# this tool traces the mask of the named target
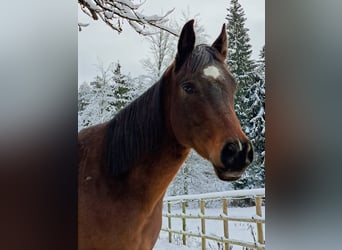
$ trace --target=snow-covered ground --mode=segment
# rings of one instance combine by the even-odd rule
[[[153,250],[174,250],[179,249],[196,250],[201,249],[201,239],[197,237],[187,237],[187,246],[182,246],[182,235],[174,234],[171,245],[168,241],[168,233],[162,231],[156,244]],[[229,238],[239,240],[247,241],[252,243],[255,242],[254,238],[257,239],[256,224],[252,223],[239,222],[235,221],[230,221],[228,226],[229,232]],[[206,234],[210,235],[223,236],[223,222],[216,220],[206,220]],[[245,208],[228,208],[228,212],[230,216],[248,217],[255,216],[256,212],[255,207],[249,207]],[[201,231],[201,224],[200,219],[186,219],[187,231],[198,233]],[[222,249],[222,244],[209,240],[207,240],[207,249],[217,250]],[[182,230],[182,222],[180,218],[172,218],[171,225],[172,223],[172,229],[177,230]],[[205,212],[206,215],[220,215],[223,211],[218,208],[207,208]],[[199,213],[199,209],[187,209],[187,214],[197,215]],[[243,249],[241,246],[231,245],[233,250],[238,250]],[[163,228],[167,228],[167,218],[163,218]],[[176,210],[176,209],[171,212],[180,214],[182,210]],[[265,209],[263,206],[262,209],[263,217],[265,217]],[[264,229],[264,236],[265,234],[265,226]]]
[[[163,237],[163,238],[160,237],[155,246],[153,249],[154,250],[183,250],[181,249],[188,250],[198,250],[199,248],[194,247],[190,247],[184,246],[180,244],[171,244],[169,243],[167,238]]]

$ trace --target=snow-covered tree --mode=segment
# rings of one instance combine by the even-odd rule
[[[134,90],[134,92],[129,92],[133,94],[132,98],[134,99],[139,96],[143,93],[150,87],[155,83],[155,81],[151,81],[151,77],[146,75],[139,75],[139,76],[132,78],[130,81]]]
[[[253,162],[248,168],[245,175],[239,180],[233,183],[235,189],[253,188],[264,187],[265,183],[265,47],[263,47],[260,53],[260,57],[257,62],[257,66],[254,75],[254,80],[249,89],[245,93],[245,97],[243,101],[246,108],[241,115],[241,119],[244,119],[243,128],[247,135],[251,140],[253,144],[255,153]]]
[[[136,3],[136,1],[130,0],[78,0],[79,5],[82,11],[94,20],[101,20],[114,30],[121,34],[124,21],[125,19],[133,29],[140,34],[146,35],[150,34],[154,31],[153,28],[157,28],[171,33],[177,35],[175,31],[165,25],[167,18],[166,18],[173,10],[168,11],[165,15],[152,15],[148,16],[139,11],[139,8],[145,3]],[[79,31],[83,27],[87,26],[89,24],[78,23]]]
[[[238,84],[235,102],[235,108],[243,129],[252,142],[255,149],[254,160],[240,180],[233,182],[234,189],[241,189],[259,187],[263,187],[265,178],[264,167],[265,118],[265,112],[264,108],[265,94],[264,59],[264,53],[262,53],[260,59],[257,63],[251,58],[252,52],[248,30],[245,26],[246,17],[243,9],[238,0],[231,0],[227,17],[228,49],[228,58],[227,63],[231,71],[236,79]]]
[[[252,47],[250,43],[250,39],[248,33],[249,29],[245,27],[245,23],[246,19],[244,10],[238,0],[231,0],[230,5],[226,19],[227,21],[227,26],[226,26],[228,37],[228,56],[227,63],[231,71],[236,78],[239,85],[237,96],[240,97],[241,94],[243,94],[243,88],[247,86],[251,79],[251,75],[253,74],[255,67],[254,61],[251,59],[252,51]]]
[[[260,51],[259,60],[257,61],[257,65],[256,70],[257,74],[264,79],[265,79],[265,44]]]
[[[83,128],[110,120],[115,114],[117,112],[128,103],[136,96],[134,86],[130,77],[126,76],[121,73],[121,67],[119,63],[111,64],[106,68],[102,65],[100,65],[98,74],[90,84],[84,83],[80,86],[78,96],[79,97],[78,126],[79,130]]]
[[[80,85],[80,86],[78,90],[78,126],[79,130],[84,127],[86,127],[92,124],[91,118],[87,115],[85,115],[89,112],[85,110],[89,107],[87,106],[92,103],[93,97],[94,95],[93,90],[89,84],[85,82]]]
[[[165,70],[171,63],[174,58],[175,54],[176,44],[176,40],[174,36],[167,32],[163,30],[159,30],[154,34],[146,37],[150,45],[150,56],[142,60],[142,65],[147,71],[149,75],[151,82],[157,81],[161,76]],[[172,26],[170,21],[168,26]]]
[[[121,66],[119,62],[116,64],[114,69],[112,69],[112,79],[113,93],[115,100],[114,105],[116,110],[119,110],[125,106],[130,101],[134,98],[135,94],[132,87],[132,83],[130,81],[129,77],[121,73]]]
[[[147,36],[146,37],[150,45],[149,56],[141,61],[143,67],[147,70],[151,83],[153,83],[158,80],[166,69],[172,62],[175,57],[176,51],[177,42],[177,38],[169,33],[163,30],[156,30],[154,34]],[[207,42],[208,35],[205,32],[204,26],[201,23],[199,15],[200,14],[192,15],[189,8],[187,10],[182,12],[181,17],[179,21],[171,20],[167,22],[168,27],[170,27],[178,32],[179,34],[184,24],[191,19],[196,19],[194,26],[194,28],[196,35],[196,44],[208,43]]]

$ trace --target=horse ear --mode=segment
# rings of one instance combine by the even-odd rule
[[[193,24],[194,24],[194,20],[190,20],[183,26],[178,43],[178,49],[176,57],[176,71],[179,70],[179,69],[191,53],[193,51],[195,43],[195,36]]]
[[[221,32],[217,39],[215,41],[212,45],[213,48],[217,49],[220,54],[225,58],[227,57],[227,39],[226,28],[225,24],[223,24]]]

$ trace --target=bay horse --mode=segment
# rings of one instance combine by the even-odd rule
[[[151,250],[157,240],[161,227],[163,198],[168,186],[173,179],[192,148],[203,157],[211,162],[217,175],[221,180],[232,181],[239,178],[253,159],[253,146],[242,130],[234,109],[234,97],[237,85],[225,62],[227,51],[227,38],[224,24],[219,36],[212,45],[195,45],[194,21],[192,19],[183,26],[178,43],[176,58],[163,74],[160,80],[108,122],[83,129],[78,136],[79,155],[78,200],[78,239],[79,249],[128,250]]]

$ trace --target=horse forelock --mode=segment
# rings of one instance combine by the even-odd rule
[[[186,63],[187,68],[193,74],[197,72],[202,71],[204,67],[214,64],[216,62],[221,62],[221,60],[218,51],[214,48],[210,46],[202,44],[196,46],[191,55],[188,59]]]

